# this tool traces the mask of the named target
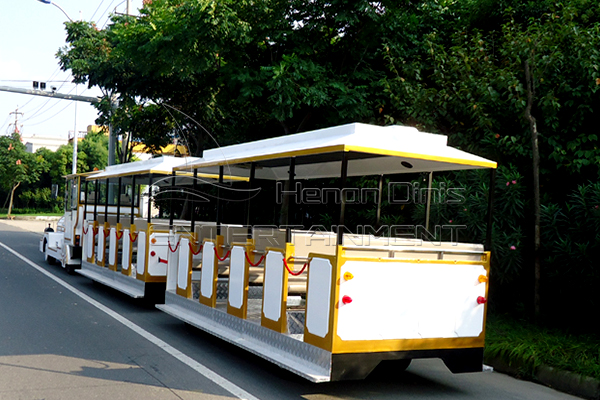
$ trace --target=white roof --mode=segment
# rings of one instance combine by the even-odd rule
[[[202,159],[195,157],[184,157],[162,156],[147,160],[109,166],[104,170],[87,178],[89,180],[103,179],[136,175],[157,174],[166,175],[170,175],[175,167],[184,166],[193,162],[197,162]]]
[[[390,126],[386,127],[357,123],[339,126],[213,149],[204,152],[203,158],[175,168],[177,170],[198,170],[205,173],[218,173],[218,166],[224,166],[225,175],[248,176],[251,162],[257,163],[256,178],[263,179],[288,180],[289,158],[296,157],[296,179],[340,177],[342,152],[346,153],[348,160],[348,176],[373,175],[483,168],[496,168],[496,162],[447,146],[447,137],[443,135],[420,132],[416,128],[400,126]]]

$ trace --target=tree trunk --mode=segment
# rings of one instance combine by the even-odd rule
[[[7,216],[10,220],[11,214],[13,203],[14,193],[16,189],[17,189],[21,182],[17,182],[13,187],[11,191],[9,205]]]
[[[527,104],[524,117],[529,121],[531,134],[532,152],[533,166],[532,164],[533,174],[534,208],[534,317],[537,322],[541,314],[541,299],[540,292],[541,270],[540,257],[539,253],[541,241],[540,236],[540,197],[539,174],[539,162],[540,164],[536,119],[532,116],[531,111],[535,94],[535,90],[533,85],[529,62],[527,59],[524,66],[527,89]]]

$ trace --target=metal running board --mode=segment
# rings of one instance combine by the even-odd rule
[[[119,272],[113,271],[107,268],[97,266],[86,261],[82,261],[81,269],[76,270],[76,272],[97,282],[101,283],[127,295],[134,298],[143,298],[145,293],[145,283],[134,278],[128,277]]]
[[[297,374],[313,382],[330,382],[331,358],[331,353],[283,334],[270,330],[252,322],[235,317],[224,312],[203,305],[198,302],[184,298],[167,290],[165,298],[165,304],[156,305],[157,308],[181,320],[257,355],[281,367]]]

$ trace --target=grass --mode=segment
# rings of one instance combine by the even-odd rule
[[[12,216],[17,217],[24,217],[24,216],[28,217],[43,216],[63,216],[64,212],[57,213],[49,212],[41,212],[37,213],[11,213]],[[7,213],[3,212],[5,213],[0,213],[0,219],[7,219]]]
[[[517,320],[506,316],[496,316],[488,315],[488,321],[486,329],[486,342],[485,355],[486,359],[500,357],[510,365],[518,368],[520,374],[525,377],[532,378],[536,367],[544,365],[600,379],[600,337],[593,335],[576,335],[563,332],[559,330],[540,327],[521,320]]]

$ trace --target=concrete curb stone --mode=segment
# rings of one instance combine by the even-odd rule
[[[600,400],[600,380],[571,372],[558,369],[544,365],[536,367],[533,377],[529,376],[531,379],[551,388],[580,397],[591,400]],[[520,378],[526,377],[528,368],[523,363],[518,360],[514,360],[508,361],[501,357],[496,357],[492,358],[486,357],[485,362],[493,367],[496,371]]]

